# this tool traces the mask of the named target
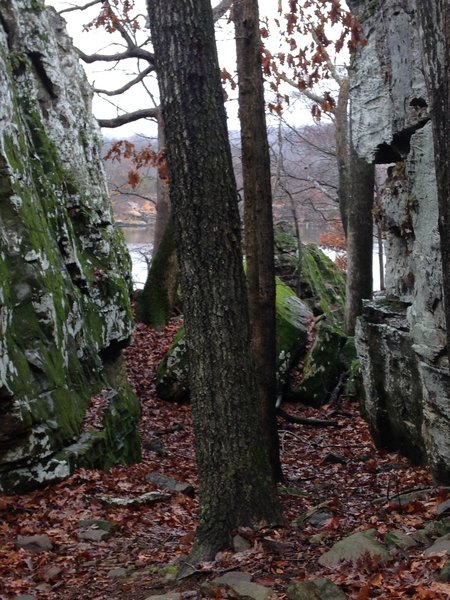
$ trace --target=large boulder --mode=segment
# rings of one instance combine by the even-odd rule
[[[349,372],[355,356],[353,340],[348,338],[343,329],[343,318],[345,298],[345,279],[343,274],[328,256],[316,245],[312,244],[298,246],[295,236],[285,227],[278,226],[275,230],[275,252],[277,272],[287,284],[294,288],[304,302],[308,304],[317,317],[315,327],[314,340],[305,357],[301,378],[299,382],[291,386],[286,395],[291,400],[298,400],[319,407],[326,402],[338,383],[342,372]]]
[[[363,368],[365,394],[364,409],[375,437],[385,445],[418,457],[423,454],[438,482],[449,484],[450,480],[450,376],[446,348],[446,334],[443,308],[442,273],[432,130],[428,108],[428,96],[423,74],[420,35],[417,19],[416,0],[389,3],[349,0],[349,6],[360,18],[367,45],[358,49],[353,66],[351,90],[353,142],[359,155],[369,161],[389,164],[375,211],[385,236],[386,268],[386,291],[367,304],[356,330],[356,344]],[[402,303],[401,315],[390,309],[397,302]]]
[[[298,298],[291,288],[284,284],[277,277],[276,284],[276,333],[277,355],[277,371],[278,387],[281,392],[286,381],[287,375],[291,367],[305,350],[309,323],[313,320],[313,314],[309,307]],[[187,347],[183,329],[180,329],[175,339],[157,370],[157,393],[163,400],[180,401],[188,400],[189,396]]]
[[[21,491],[69,475],[79,464],[102,466],[139,458],[139,444],[136,429],[139,407],[124,377],[120,361],[120,349],[128,342],[132,324],[130,306],[130,262],[121,233],[115,228],[100,156],[100,134],[91,112],[91,91],[61,17],[38,0],[12,0],[0,5],[0,453],[0,490],[11,492]],[[94,429],[84,421],[91,397],[102,389],[103,427]]]

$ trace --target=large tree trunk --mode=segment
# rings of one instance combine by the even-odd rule
[[[450,3],[446,0],[417,0],[417,6],[422,32],[422,39],[424,62],[424,69],[431,106],[430,111],[432,119],[434,143],[435,162],[438,196],[439,218],[439,227],[441,242],[444,302],[447,334],[447,350],[450,361],[450,113]]]
[[[212,11],[209,0],[190,2],[183,0],[147,0],[165,123],[172,209],[180,271],[189,361],[189,376],[200,487],[200,517],[191,560],[211,559],[217,551],[230,543],[233,529],[241,525],[251,526],[273,523],[279,519],[279,506],[266,447],[262,444],[262,418],[255,391],[255,382],[251,354],[245,279],[243,271],[238,207],[214,35]]]
[[[177,292],[179,276],[179,271],[171,219],[169,186],[167,180],[158,176],[157,187],[156,220],[151,263],[143,290],[137,301],[136,312],[137,319],[157,329],[166,325],[172,314],[177,298]],[[158,120],[158,148],[160,152],[165,151],[166,145],[164,127],[161,111],[159,109]]]
[[[373,285],[372,275],[373,263],[373,223],[372,212],[374,189],[374,176],[375,170],[374,165],[368,163],[357,156],[355,150],[350,147],[350,196],[347,206],[347,269],[345,315],[345,329],[348,335],[353,335],[357,317],[362,313],[362,300],[371,298]]]
[[[350,182],[349,145],[348,137],[349,131],[348,106],[349,102],[349,78],[341,78],[337,103],[334,110],[335,122],[336,157],[338,169],[338,197],[340,213],[345,236],[347,236],[348,228],[348,205],[351,195]]]
[[[245,247],[252,346],[256,371],[257,393],[262,409],[265,440],[269,450],[274,477],[278,480],[283,479],[279,453],[279,444],[276,417],[276,375],[275,286],[274,244],[272,205],[270,159],[265,116],[264,86],[260,59],[261,45],[259,22],[258,0],[242,0],[234,4],[233,13],[235,28],[239,97],[244,198]]]

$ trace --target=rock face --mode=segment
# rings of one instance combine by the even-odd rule
[[[69,474],[76,465],[108,466],[117,461],[134,460],[139,457],[139,445],[135,426],[138,415],[137,401],[129,389],[120,366],[120,348],[127,343],[131,331],[129,259],[120,233],[115,229],[99,152],[99,133],[91,113],[91,92],[61,18],[39,0],[12,0],[0,5],[0,438],[0,489],[9,492],[21,491]],[[92,395],[101,390],[104,409],[102,429],[94,431],[83,420]]]
[[[450,479],[450,389],[449,368],[446,352],[438,214],[431,125],[429,121],[427,92],[422,72],[420,42],[415,10],[415,0],[400,0],[387,3],[361,0],[349,0],[348,5],[360,17],[368,44],[359,50],[353,70],[351,91],[353,140],[359,155],[377,163],[389,164],[379,203],[375,206],[375,213],[384,231],[386,240],[386,288],[385,295],[368,304],[357,327],[356,342],[362,366],[366,394],[365,411],[373,433],[380,443],[390,448],[399,449],[414,458],[428,462],[437,481],[448,483]]]

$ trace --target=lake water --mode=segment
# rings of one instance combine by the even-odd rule
[[[154,228],[154,224],[147,227],[123,227],[122,229],[132,260],[132,275],[135,289],[142,289],[146,280],[149,262],[151,258],[153,246]],[[316,224],[307,224],[301,228],[301,235],[303,243],[318,243],[321,230]],[[376,245],[373,254],[373,284],[374,290],[380,290],[380,282],[378,258],[378,246]],[[334,260],[336,254],[332,251],[324,250],[327,255]]]
[[[147,227],[123,227],[122,229],[132,261],[132,276],[135,289],[143,289],[146,280],[149,263],[151,259],[153,247],[154,229],[154,224]]]

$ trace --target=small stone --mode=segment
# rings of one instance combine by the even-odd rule
[[[321,578],[319,579],[306,581],[289,585],[287,592],[287,598],[290,600],[347,600],[347,596],[342,591],[339,587],[329,580],[325,578]]]
[[[313,579],[299,583],[292,583],[287,590],[287,596],[289,600],[345,600],[348,598],[338,586],[328,579],[324,578]]]
[[[450,533],[435,540],[435,542],[428,548],[424,552],[424,556],[431,556],[444,553],[450,554]]]
[[[234,552],[242,552],[251,548],[253,546],[252,545],[248,540],[243,537],[239,535],[236,535],[233,537],[232,544]]]
[[[407,534],[402,531],[398,530],[394,530],[385,534],[384,539],[385,544],[389,546],[394,546],[400,549],[406,549],[417,545],[418,542],[412,536]]]
[[[109,532],[111,532],[118,527],[116,524],[110,521],[99,519],[85,519],[78,522],[78,527],[83,528],[100,529]]]
[[[170,494],[157,492],[150,492],[134,497],[121,498],[113,497],[99,496],[98,498],[101,502],[107,506],[115,506],[120,507],[129,506],[136,506],[146,504],[152,504],[161,501],[168,500],[171,498]]]
[[[310,537],[309,539],[309,543],[313,545],[320,545],[330,534],[331,533],[327,531],[323,531]]]
[[[332,546],[332,548],[321,556],[318,561],[322,566],[333,567],[341,561],[353,561],[357,560],[368,553],[372,558],[378,557],[383,561],[389,560],[389,554],[384,545],[377,541],[375,528],[367,530],[355,533],[341,540]]]
[[[45,551],[49,551],[53,549],[53,544],[47,535],[40,535],[26,536],[18,535],[16,539],[16,546],[28,550],[35,552]]]
[[[45,569],[45,579],[47,580],[51,580],[57,578],[63,570],[62,567],[56,566],[51,566]]]
[[[437,510],[437,517],[438,519],[442,519],[448,517],[450,517],[450,499],[438,505]]]
[[[318,511],[311,515],[310,517],[306,518],[306,522],[315,527],[319,527],[322,525],[331,518],[333,517],[333,514],[327,511]]]
[[[77,537],[81,540],[91,541],[95,542],[99,542],[103,541],[107,539],[111,536],[111,533],[100,529],[90,528],[83,531],[77,532]]]
[[[338,454],[333,453],[329,453],[323,458],[322,463],[325,464],[344,464],[344,465],[348,463],[348,459]]]
[[[148,481],[156,485],[165,489],[186,495],[192,497],[195,495],[194,487],[187,483],[179,481],[175,479],[159,473],[150,473],[144,478]]]
[[[27,594],[20,594],[16,596],[14,600],[36,600],[36,596],[31,595]]]
[[[112,579],[118,579],[126,576],[127,572],[125,568],[121,567],[116,567],[107,572],[107,576]]]

